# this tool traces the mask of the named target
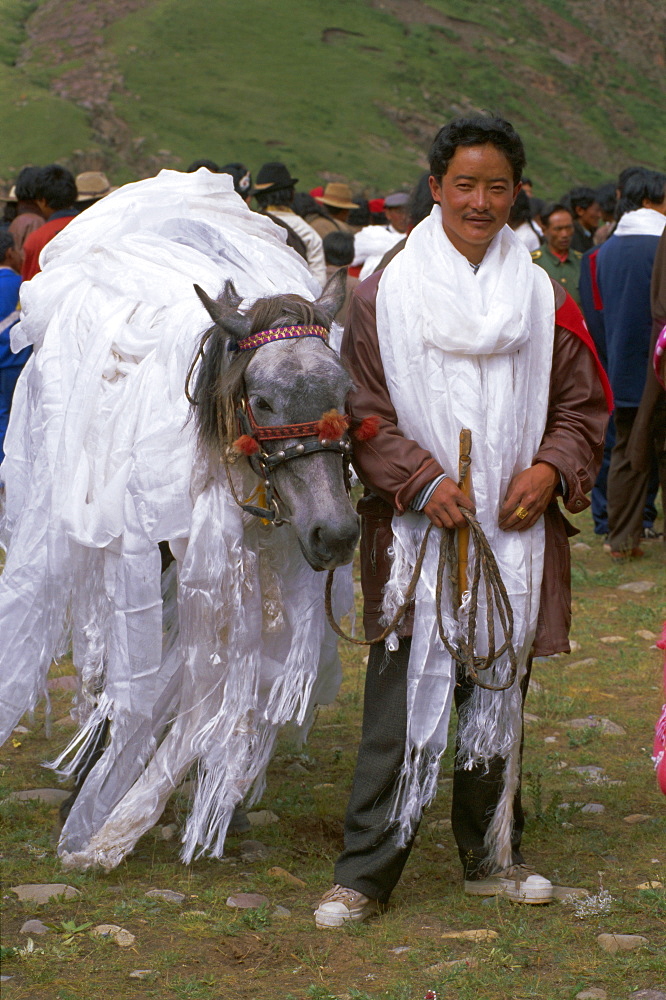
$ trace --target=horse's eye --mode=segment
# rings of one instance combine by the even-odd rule
[[[268,412],[272,412],[272,408],[268,402],[262,397],[256,397],[253,403],[253,408],[261,411]]]

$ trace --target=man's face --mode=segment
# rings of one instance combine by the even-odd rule
[[[602,215],[600,205],[595,201],[586,208],[576,208],[578,220],[588,232],[594,232],[598,227],[601,221]]]
[[[549,218],[548,225],[544,227],[544,235],[550,249],[559,254],[563,254],[569,250],[574,230],[572,215],[566,211],[554,211]]]
[[[384,208],[384,212],[389,222],[398,233],[406,233],[408,226],[408,215],[406,205],[392,208]]]
[[[492,144],[458,147],[440,183],[431,175],[430,186],[433,198],[441,207],[443,229],[454,247],[473,264],[480,263],[488,245],[508,220],[511,207],[520,189],[520,184],[514,184],[512,167],[504,153]]]

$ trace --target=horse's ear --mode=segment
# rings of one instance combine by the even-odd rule
[[[329,325],[343,305],[346,295],[346,285],[347,269],[344,267],[337,270],[327,283],[321,295],[314,304],[328,318]]]
[[[251,320],[237,311],[242,299],[237,293],[232,281],[228,278],[220,301],[212,299],[198,284],[194,284],[194,289],[213,321],[235,340],[243,339],[251,333]]]

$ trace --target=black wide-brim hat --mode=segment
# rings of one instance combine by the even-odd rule
[[[256,192],[268,192],[282,190],[292,187],[298,182],[298,178],[293,178],[288,169],[283,163],[277,161],[273,161],[263,165],[259,170],[252,191],[252,195]]]

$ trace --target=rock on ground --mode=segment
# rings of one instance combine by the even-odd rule
[[[237,893],[227,898],[226,905],[231,908],[246,909],[258,908],[269,903],[268,897],[262,894],[256,893]]]
[[[241,842],[240,847],[242,861],[248,861],[260,860],[268,857],[271,853],[271,848],[261,842],[254,840],[246,840]]]
[[[267,874],[274,877],[278,878],[287,883],[302,888],[306,888],[306,882],[295,876],[291,873],[280,867],[274,867],[268,870]]]
[[[25,922],[18,933],[30,935],[36,934],[37,935],[42,935],[49,932],[49,928],[41,921],[37,919],[32,919]]]
[[[588,803],[582,807],[581,812],[585,814],[600,814],[605,812],[605,806],[600,803]]]
[[[267,826],[279,822],[279,817],[273,812],[269,810],[260,810],[247,813],[247,817],[252,827],[258,827]]]
[[[140,979],[144,979],[157,974],[155,970],[137,970],[139,969],[133,971],[129,974],[129,978]]]
[[[146,891],[145,896],[151,898],[160,899],[168,902],[181,903],[185,900],[186,896],[182,893],[167,889],[161,889],[157,888]]]
[[[621,585],[616,589],[623,591],[638,594],[646,593],[653,589],[655,585],[654,581],[644,580],[639,580],[637,581],[632,581]]]
[[[614,954],[620,951],[631,951],[636,950],[648,944],[648,939],[641,935],[631,934],[615,934],[603,933],[597,936],[597,941],[601,949],[611,954]]]
[[[560,902],[569,902],[571,897],[575,899],[582,898],[589,896],[589,892],[587,889],[579,887],[570,887],[555,885],[553,885],[553,899],[554,899]]]
[[[135,942],[136,938],[133,934],[125,929],[113,924],[102,924],[96,926],[91,932],[93,935],[111,939],[120,947],[129,947]]]
[[[636,888],[640,890],[652,890],[656,889],[663,888],[663,885],[661,881],[651,880],[647,881],[637,885]]]
[[[582,991],[577,994],[575,1000],[606,1000],[607,996],[606,991],[600,988],[591,988]]]
[[[631,994],[631,1000],[666,1000],[666,992],[659,990],[645,989]]]
[[[481,942],[493,940],[499,937],[499,932],[489,929],[472,929],[470,930],[452,931],[444,932],[440,935],[444,939],[454,939],[467,940],[477,942]]]
[[[29,801],[38,800],[50,805],[59,805],[71,795],[71,791],[62,789],[48,788],[41,788],[37,789],[30,789],[11,793],[6,801]]]
[[[623,822],[629,825],[634,825],[650,821],[653,817],[651,815],[643,814],[631,814],[623,818]]]
[[[291,917],[291,911],[285,907],[281,905],[276,905],[276,906],[271,913],[271,917],[279,919],[287,919]]]
[[[10,887],[10,891],[16,893],[20,901],[25,902],[33,902],[39,904],[47,903],[51,899],[62,895],[66,900],[76,898],[80,895],[80,891],[71,886],[60,883],[55,884],[28,884]]]
[[[604,735],[624,735],[625,731],[622,727],[608,719],[591,715],[587,717],[568,720],[566,724],[573,729],[582,729],[586,728],[599,729]]]

